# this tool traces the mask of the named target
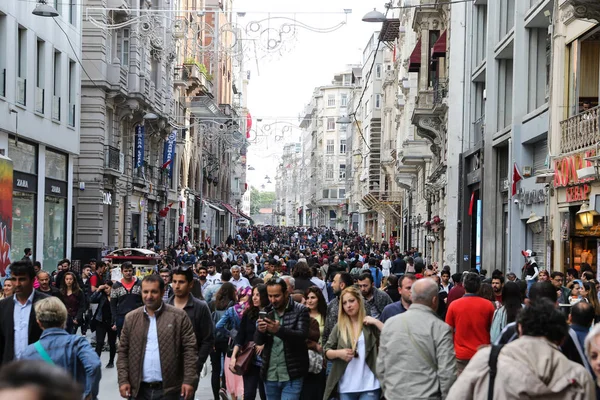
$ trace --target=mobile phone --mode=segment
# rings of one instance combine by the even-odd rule
[[[263,319],[267,317],[267,315],[268,315],[266,311],[259,311],[258,317],[259,319]]]

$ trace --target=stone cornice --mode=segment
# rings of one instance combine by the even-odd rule
[[[575,18],[582,19],[587,19],[594,20],[600,23],[600,1],[596,0],[571,0],[570,3],[573,8],[573,14]]]

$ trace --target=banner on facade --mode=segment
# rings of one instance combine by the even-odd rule
[[[163,156],[163,164],[168,172],[168,176],[172,179],[173,163],[175,155],[175,149],[176,145],[177,131],[173,130],[171,134],[168,137],[165,143],[164,151]]]
[[[13,207],[13,164],[11,160],[4,156],[0,156],[0,277],[5,276],[7,267],[11,264],[12,226],[13,215],[16,211]],[[20,253],[19,258],[22,254],[22,248]]]
[[[139,168],[143,166],[144,156],[145,148],[144,150],[145,142],[145,129],[143,125],[137,125],[135,131],[135,168]]]

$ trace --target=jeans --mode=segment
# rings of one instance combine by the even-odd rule
[[[124,324],[125,319],[125,315],[122,316],[118,316],[117,315],[115,324],[117,328],[117,334],[120,339],[121,332]]]
[[[180,400],[180,393],[176,392],[166,396],[163,393],[163,388],[157,389],[152,389],[150,388],[142,382],[139,389],[138,394],[135,399],[138,400]]]
[[[262,400],[266,400],[266,397],[264,383],[260,375],[260,367],[256,365],[252,364],[248,368],[246,372],[243,376],[244,388],[244,395],[243,400],[255,400],[256,397],[257,387],[259,392],[260,398]]]
[[[379,400],[381,392],[380,388],[375,390],[362,392],[346,393],[339,393],[339,400]]]
[[[269,381],[265,381],[265,388],[267,400],[299,400],[303,385],[303,378],[299,378],[285,382]]]
[[[226,387],[225,376],[223,372],[223,366],[222,361],[226,354],[228,346],[226,342],[223,343],[217,342],[214,347],[214,350],[210,353],[211,365],[212,369],[211,374],[211,383],[213,394],[215,400],[219,400],[219,393],[220,389]]]
[[[105,336],[108,335],[108,341],[110,352],[109,362],[113,363],[115,358],[116,352],[116,347],[117,331],[113,330],[109,322],[103,322],[97,321],[96,330],[96,352],[100,358],[102,352],[105,340]]]

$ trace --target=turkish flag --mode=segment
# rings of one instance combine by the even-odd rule
[[[473,214],[474,205],[475,199],[475,192],[473,192],[471,196],[468,213],[469,216],[472,216]]]
[[[250,133],[252,126],[252,118],[250,113],[248,111],[247,116],[246,138],[250,138]]]
[[[517,183],[523,179],[523,178],[515,161],[513,168],[512,187],[512,196],[515,196],[517,192],[517,186],[516,188]]]

